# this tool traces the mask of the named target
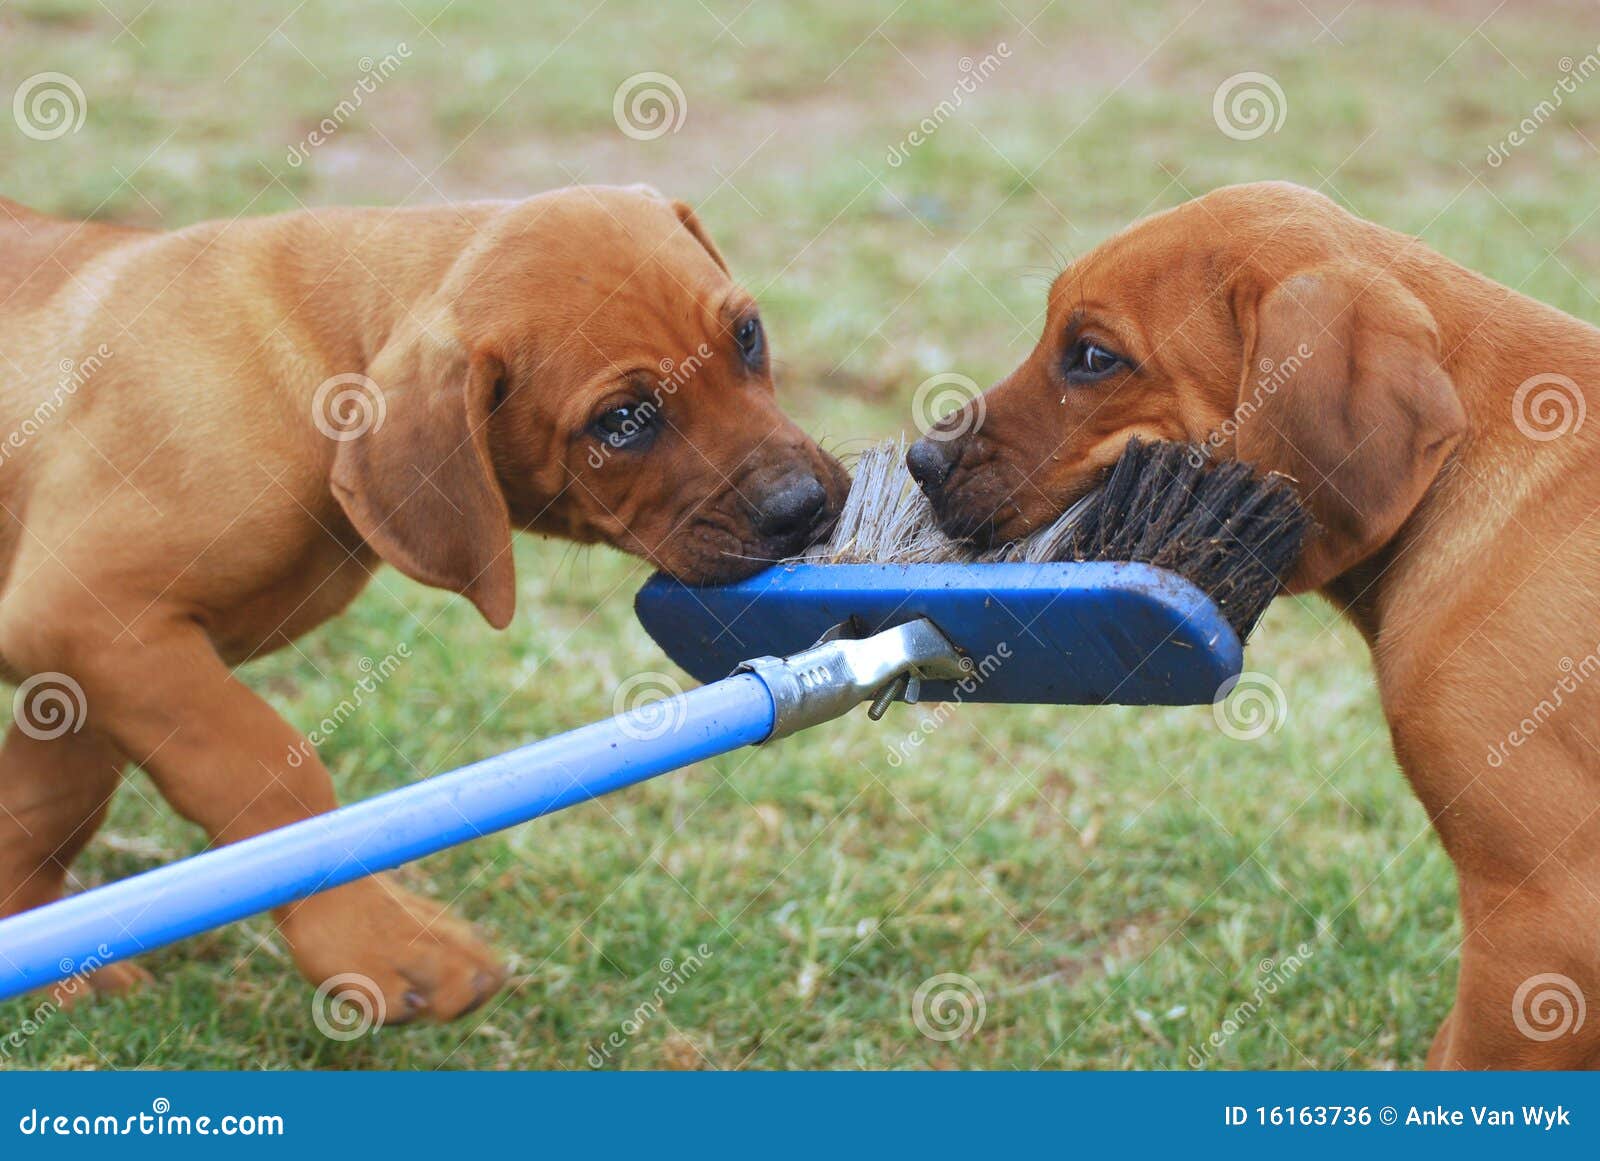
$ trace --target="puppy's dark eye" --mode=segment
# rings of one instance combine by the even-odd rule
[[[759,366],[764,352],[764,333],[760,320],[752,316],[739,324],[735,331],[735,340],[746,363],[752,366]]]
[[[653,432],[659,409],[647,402],[623,404],[603,413],[591,424],[595,435],[603,442],[616,449],[621,449],[640,446]]]
[[[1070,383],[1088,383],[1103,380],[1120,368],[1125,367],[1125,359],[1094,340],[1079,340],[1068,353],[1065,366],[1065,375]]]

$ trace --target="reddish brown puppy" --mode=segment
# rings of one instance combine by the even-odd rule
[[[1071,265],[1051,287],[1044,336],[1027,360],[972,407],[912,449],[908,461],[950,532],[1007,541],[1040,526],[1085,491],[1133,435],[1193,441],[1294,478],[1320,527],[1289,587],[1324,594],[1349,616],[1370,645],[1398,759],[1457,867],[1463,927],[1458,996],[1428,1056],[1432,1067],[1568,1067],[1600,1065],[1600,1021],[1576,1016],[1600,997],[1600,682],[1588,683],[1600,634],[1600,426],[1583,424],[1584,391],[1600,378],[1600,330],[1454,264],[1416,240],[1355,217],[1321,195],[1286,183],[1225,188],[1137,224]]]
[[[0,751],[0,916],[46,903],[60,894],[67,866],[96,830],[125,763],[142,765],[174,808],[222,843],[334,808],[331,779],[302,735],[232,674],[233,665],[286,644],[346,607],[383,560],[424,583],[463,593],[497,629],[510,622],[517,597],[510,537],[517,528],[621,547],[690,582],[735,579],[799,548],[838,510],[846,475],[778,410],[758,310],[687,207],[646,188],[567,189],[522,201],[397,210],[328,209],[155,233],[53,219],[0,200],[0,423],[9,432],[0,469],[0,658],[11,680],[49,673],[80,688],[86,715],[64,730],[18,720]],[[485,999],[503,979],[495,955],[443,909],[377,876],[310,898],[279,913],[280,929],[307,980],[358,971],[381,988],[388,1020],[453,1017]],[[122,988],[143,974],[125,963],[98,972],[97,987]]]

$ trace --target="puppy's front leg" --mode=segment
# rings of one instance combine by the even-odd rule
[[[1437,1034],[1427,1059],[1430,1069],[1600,1069],[1600,1029],[1587,1010],[1600,993],[1596,949],[1600,941],[1600,905],[1592,885],[1597,881],[1580,858],[1589,836],[1577,835],[1579,851],[1555,842],[1545,866],[1517,881],[1463,873],[1460,877],[1464,934],[1455,1004]]]
[[[147,771],[171,806],[223,844],[331,810],[337,805],[329,775],[306,740],[229,672],[198,623],[176,611],[150,611],[122,620],[103,607],[71,617],[18,618],[1,627],[7,656],[34,672],[57,670],[71,675],[84,689],[89,723]],[[497,990],[505,974],[489,949],[440,906],[405,892],[385,877],[375,875],[281,909],[276,919],[301,971],[313,984],[350,971],[367,976],[384,997],[384,1018],[391,1024],[420,1016],[444,1020],[466,1012]]]
[[[55,901],[61,894],[70,864],[102,823],[125,761],[113,745],[70,717],[40,722],[29,716],[40,712],[40,702],[23,705],[0,750],[0,918]],[[122,992],[148,979],[148,974],[134,963],[111,963],[89,975],[87,982],[93,991]],[[85,994],[75,981],[65,981],[53,990],[58,1001],[68,1006]]]

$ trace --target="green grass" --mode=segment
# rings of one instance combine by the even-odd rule
[[[1001,6],[830,1],[812,6],[619,0],[511,6],[481,0],[331,3],[143,6],[138,0],[16,0],[0,6],[0,97],[40,70],[72,74],[90,104],[82,131],[49,143],[5,135],[3,193],[51,210],[160,224],[335,201],[394,202],[535,191],[570,180],[651,181],[693,202],[766,311],[790,408],[842,448],[908,429],[915,384],[940,370],[997,378],[1032,345],[1056,254],[1079,252],[1136,216],[1227,182],[1282,176],[1323,188],[1361,213],[1414,233],[1460,261],[1572,312],[1594,318],[1593,141],[1600,141],[1600,83],[1579,92],[1499,169],[1485,153],[1556,84],[1559,58],[1589,52],[1562,4],[1483,6],[1354,6],[1325,34],[1299,5],[1144,3],[1117,7],[1032,0]],[[147,956],[159,987],[52,1016],[0,1059],[8,1067],[576,1068],[657,993],[662,962],[707,950],[701,968],[611,1054],[607,1067],[1190,1067],[1364,1068],[1419,1065],[1454,987],[1452,871],[1392,759],[1361,641],[1317,600],[1275,607],[1248,658],[1282,687],[1290,711],[1281,729],[1252,742],[1225,737],[1208,709],[964,708],[899,767],[887,755],[919,715],[899,708],[877,726],[858,716],[771,748],[740,753],[412,866],[403,876],[481,924],[515,962],[517,985],[485,1010],[449,1027],[394,1028],[344,1044],[315,1031],[309,997],[264,921],[253,921]],[[529,541],[519,546],[520,614],[496,636],[462,603],[385,573],[349,614],[243,674],[289,718],[309,729],[402,641],[413,656],[322,748],[349,800],[608,714],[619,682],[666,665],[630,616],[641,566],[611,553]],[[134,776],[78,872],[85,885],[125,876],[197,849],[201,840]],[[649,69],[678,79],[690,105],[683,131],[651,142],[628,142],[611,123],[611,94],[626,76]],[[1229,140],[1212,121],[1211,96],[1223,78],[1248,70],[1271,74],[1289,102],[1283,129],[1253,141]],[[942,972],[969,976],[984,997],[982,1026],[948,1042],[922,1036],[911,1017],[917,987]],[[358,61],[406,43],[412,56],[303,167],[284,155],[360,80]],[[899,168],[885,153],[1001,40],[1013,52],[1000,71]],[[1310,954],[1257,1008],[1251,999],[1304,943]],[[0,1004],[0,1037],[22,1027],[37,1000]]]

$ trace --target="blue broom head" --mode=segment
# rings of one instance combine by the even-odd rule
[[[701,682],[721,679],[747,659],[798,653],[838,626],[859,636],[926,616],[973,661],[972,672],[960,682],[924,682],[922,700],[992,703],[1173,705],[1210,703],[1226,692],[1242,669],[1243,641],[1293,565],[1309,523],[1288,482],[1256,474],[1243,464],[1210,462],[1193,445],[1134,442],[1100,485],[1047,527],[1018,542],[981,552],[944,536],[903,464],[903,448],[891,443],[861,453],[849,498],[828,538],[797,560],[782,562],[737,584],[695,588],[658,574],[638,592],[635,611],[644,627],[672,660]]]

